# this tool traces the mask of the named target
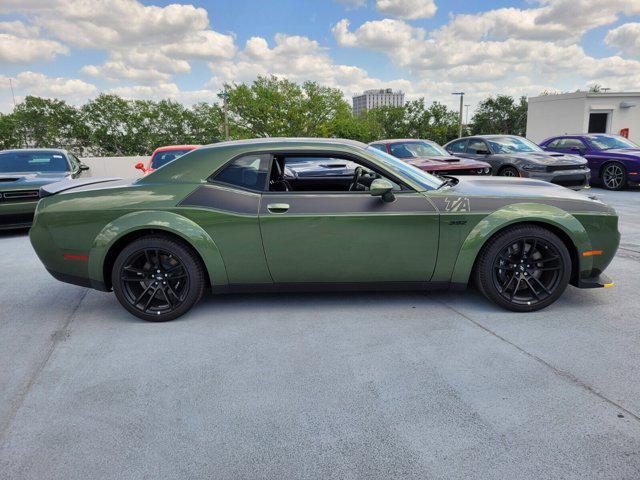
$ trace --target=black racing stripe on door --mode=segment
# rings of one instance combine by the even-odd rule
[[[202,185],[195,190],[181,201],[178,206],[185,207],[193,207],[206,208],[240,214],[257,215],[260,202],[260,195],[253,193],[210,185]]]
[[[438,196],[434,196],[429,198],[440,212],[445,213],[480,212],[492,212],[504,207],[521,203],[534,204],[543,204],[557,207],[568,212],[591,212],[612,213],[611,207],[599,203],[579,200],[546,198],[524,198],[520,199],[508,198],[487,198],[468,196],[451,195],[442,197]]]
[[[267,205],[277,203],[284,203],[290,206],[286,214],[328,214],[367,213],[375,214],[384,213],[433,213],[436,209],[420,194],[397,194],[394,202],[385,202],[379,197],[372,196],[367,193],[355,193],[351,194],[285,194],[265,195],[261,204],[261,214],[269,213]]]

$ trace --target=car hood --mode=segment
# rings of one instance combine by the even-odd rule
[[[571,190],[545,181],[528,178],[483,176],[466,176],[457,178],[459,183],[450,187],[442,187],[442,192],[464,196],[477,196],[519,198],[551,198],[601,203],[594,194],[587,194]]]
[[[60,181],[70,179],[72,175],[68,172],[34,172],[22,173],[18,172],[16,173],[0,173],[0,190],[7,191],[34,189],[39,189],[41,186]]]
[[[552,152],[533,152],[529,153],[498,154],[501,155],[519,159],[525,161],[546,165],[583,165],[587,163],[585,159],[579,156],[575,155]]]
[[[488,163],[480,161],[471,160],[452,156],[424,156],[412,158],[402,159],[405,162],[422,169],[427,168],[431,170],[448,170],[461,169],[480,168],[491,167]]]

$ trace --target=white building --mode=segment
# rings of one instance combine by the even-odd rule
[[[640,143],[640,92],[576,92],[571,93],[533,97],[529,98],[528,103],[527,129],[526,137],[535,142],[539,142],[550,136],[566,134],[597,133],[623,134],[636,143]]]
[[[400,91],[395,92],[391,88],[383,89],[365,90],[361,95],[353,96],[353,111],[354,115],[358,115],[373,108],[387,106],[396,107],[400,107],[404,106],[404,92]]]

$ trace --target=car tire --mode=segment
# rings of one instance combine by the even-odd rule
[[[520,173],[519,172],[515,167],[507,166],[508,167],[504,167],[499,171],[498,175],[500,176],[511,177],[520,177]]]
[[[504,229],[492,237],[483,247],[478,256],[475,271],[475,282],[481,293],[491,301],[508,310],[519,312],[529,312],[543,309],[557,300],[565,290],[571,277],[571,256],[563,241],[551,231],[536,225],[519,225]]]
[[[600,174],[600,182],[604,189],[616,191],[625,189],[627,185],[627,175],[626,168],[620,162],[608,162],[601,167]]]
[[[206,283],[205,278],[205,270],[199,257],[188,245],[164,236],[147,236],[135,240],[122,249],[113,264],[111,277],[115,296],[124,308],[137,317],[147,321],[161,322],[176,319],[192,308],[202,297]]]

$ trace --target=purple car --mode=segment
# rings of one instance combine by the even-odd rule
[[[541,142],[540,146],[545,150],[580,155],[586,158],[592,173],[591,178],[594,183],[600,183],[602,187],[611,190],[622,190],[628,186],[640,184],[640,146],[621,136],[604,134],[584,134],[580,135],[566,135],[551,137]]]

